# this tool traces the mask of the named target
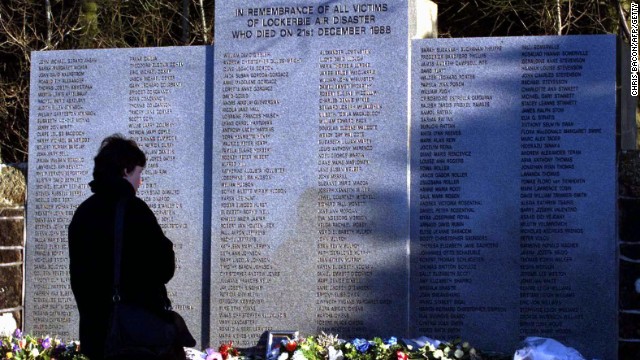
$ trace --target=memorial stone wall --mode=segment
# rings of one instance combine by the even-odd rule
[[[217,7],[215,61],[215,89],[213,159],[212,278],[211,302],[221,305],[212,311],[211,331],[214,341],[229,339],[252,342],[265,330],[294,328],[305,333],[328,331],[346,336],[381,336],[406,331],[406,316],[390,323],[379,321],[379,316],[393,312],[406,313],[406,298],[396,296],[407,292],[406,246],[408,235],[408,220],[406,164],[407,67],[389,65],[407,63],[407,2],[369,4],[351,1],[319,5],[308,1],[293,1],[285,6],[249,6],[243,1],[229,1]]]
[[[77,206],[91,194],[88,184],[92,180],[93,159],[103,138],[114,133],[120,133],[135,140],[146,154],[148,159],[138,196],[145,200],[156,215],[167,236],[173,240],[178,260],[176,274],[169,290],[175,308],[181,311],[195,332],[199,333],[201,302],[202,217],[203,145],[205,117],[204,108],[192,103],[203,104],[206,90],[204,73],[207,49],[203,47],[184,48],[53,51],[33,53],[31,78],[30,143],[27,226],[25,308],[25,328],[39,334],[56,334],[65,338],[77,338],[77,312],[69,282],[67,227]]]
[[[508,342],[515,347],[520,339],[532,334],[544,334],[582,349],[598,348],[614,354],[616,339],[616,169],[616,131],[615,58],[606,55],[615,51],[616,41],[612,36],[595,37],[545,37],[466,39],[443,39],[436,41],[414,41],[412,103],[412,164],[411,171],[412,207],[411,259],[412,277],[412,334],[424,333],[447,338],[472,338],[488,323],[503,323],[502,336],[485,336],[481,342],[491,349]],[[593,321],[593,313],[604,321]]]
[[[31,83],[29,198],[27,223],[25,327],[31,332],[77,338],[77,314],[68,282],[66,227],[76,206],[88,196],[93,160],[101,139],[115,131],[134,138],[150,158],[138,196],[148,202],[177,251],[178,270],[169,287],[175,305],[203,345],[232,341],[239,346],[252,346],[265,330],[300,330],[303,334],[336,333],[344,338],[380,336],[454,338],[460,336],[482,349],[510,351],[527,335],[555,337],[593,357],[614,359],[617,338],[615,169],[616,87],[615,38],[610,36],[408,40],[406,1],[363,4],[352,0],[319,5],[297,0],[284,5],[252,5],[236,0],[217,5],[215,47],[157,48],[34,52]]]

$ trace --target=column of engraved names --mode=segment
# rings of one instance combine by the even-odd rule
[[[94,86],[86,82],[87,74],[98,60],[94,58],[58,58],[39,59],[37,65],[38,74],[36,103],[32,105],[37,108],[35,123],[36,138],[35,153],[32,160],[35,164],[35,193],[31,195],[34,203],[33,220],[34,255],[32,284],[36,289],[32,295],[33,307],[32,317],[34,333],[39,334],[55,333],[62,336],[70,332],[62,328],[70,322],[71,312],[76,307],[68,282],[68,252],[66,227],[70,220],[78,200],[88,187],[84,182],[88,173],[87,166],[84,157],[76,155],[84,150],[89,140],[83,129],[96,114],[87,107],[87,98]]]
[[[477,215],[483,204],[483,200],[465,195],[464,190],[473,174],[467,172],[468,162],[473,161],[474,152],[458,141],[467,135],[459,120],[470,111],[480,113],[491,108],[493,95],[473,90],[479,72],[478,67],[488,65],[487,52],[501,51],[500,47],[424,47],[420,49],[420,75],[419,180],[419,261],[420,267],[418,295],[422,300],[417,309],[425,320],[418,329],[422,333],[436,333],[440,336],[457,336],[462,329],[467,312],[505,312],[505,308],[495,307],[491,308],[468,303],[461,295],[462,288],[474,286],[472,276],[485,262],[484,249],[497,248],[499,243],[489,241],[488,237],[469,224]]]
[[[571,284],[565,280],[567,264],[574,260],[572,253],[580,247],[579,239],[584,230],[575,224],[581,201],[589,195],[583,190],[587,180],[576,175],[580,161],[581,150],[568,147],[565,143],[572,137],[600,133],[601,129],[588,129],[567,113],[577,106],[576,93],[581,90],[575,83],[581,76],[588,52],[584,51],[569,51],[562,49],[561,45],[526,45],[522,47],[521,69],[522,73],[521,88],[522,107],[521,120],[521,184],[520,231],[521,257],[520,332],[522,336],[536,330],[562,340],[572,332],[564,323],[582,318],[575,303],[575,295]]]
[[[175,148],[177,142],[176,127],[179,121],[174,112],[175,104],[171,97],[185,86],[180,79],[180,73],[185,65],[183,61],[167,61],[154,55],[148,56],[131,55],[128,59],[127,127],[129,137],[135,140],[148,157],[143,176],[143,183],[137,193],[151,208],[165,232],[178,231],[187,229],[188,225],[180,220],[183,205],[177,198],[182,190],[177,186],[170,188],[158,184],[158,180],[178,167]],[[183,244],[175,243],[177,271],[181,268],[184,257],[180,255]],[[174,308],[181,310],[195,310],[193,305],[175,303]],[[177,294],[173,291],[168,295],[175,299]]]
[[[377,121],[382,108],[377,87],[377,72],[369,60],[372,50],[366,49],[329,49],[320,51],[319,56],[318,171],[318,245],[316,317],[319,329],[329,329],[333,331],[361,332],[365,330],[363,318],[366,303],[373,304],[379,299],[374,299],[370,283],[374,268],[364,260],[370,251],[352,239],[372,234],[371,220],[367,215],[367,208],[375,198],[367,176],[367,170],[370,165],[370,155],[375,149],[374,139],[378,130]]]
[[[272,135],[280,129],[278,122],[281,99],[277,95],[278,86],[290,76],[286,68],[301,61],[296,58],[275,58],[268,52],[249,52],[245,53],[226,53],[223,60],[222,115],[222,131],[220,201],[220,275],[221,280],[219,314],[217,328],[221,338],[251,339],[268,327],[270,319],[287,317],[285,313],[278,312],[266,313],[258,310],[256,306],[264,304],[264,293],[268,285],[281,275],[270,262],[270,234],[274,226],[270,216],[270,202],[286,195],[286,190],[279,185],[287,170],[284,165],[280,166],[272,163],[270,156],[273,150]]]

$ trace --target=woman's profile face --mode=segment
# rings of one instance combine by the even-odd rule
[[[137,166],[130,172],[127,172],[126,168],[124,171],[125,175],[123,177],[128,181],[131,183],[137,193],[137,191],[139,186],[141,185],[142,181],[141,174],[143,170],[143,167]]]

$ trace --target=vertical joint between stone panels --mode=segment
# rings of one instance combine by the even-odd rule
[[[407,82],[406,89],[407,93],[406,134],[406,194],[405,199],[409,214],[411,210],[411,177],[411,158],[412,154],[411,143],[411,135],[412,101],[411,97],[412,81],[412,60],[407,61]],[[411,332],[411,305],[412,303],[410,286],[411,282],[411,260],[406,261],[406,282],[407,286],[405,303],[408,310],[404,315],[404,320],[406,325],[404,330],[407,335]],[[412,43],[416,15],[415,14],[413,0],[409,0],[407,13],[408,19],[408,34],[407,39],[408,59],[412,59],[412,54],[413,50]],[[407,259],[411,259],[411,236],[409,235],[406,240],[406,244],[405,255]],[[411,232],[411,220],[407,219],[406,225],[410,235]]]

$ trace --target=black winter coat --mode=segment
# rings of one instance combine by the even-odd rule
[[[175,269],[175,258],[172,241],[166,238],[153,213],[144,201],[136,197],[134,187],[124,178],[115,178],[108,181],[93,181],[89,184],[94,194],[82,203],[76,211],[69,226],[68,236],[69,244],[71,287],[76,300],[80,316],[80,337],[81,351],[92,360],[102,360],[109,315],[112,307],[113,259],[115,208],[120,197],[128,197],[124,218],[121,282],[121,297],[153,309],[163,309],[166,305],[166,291],[165,284],[173,277]]]

